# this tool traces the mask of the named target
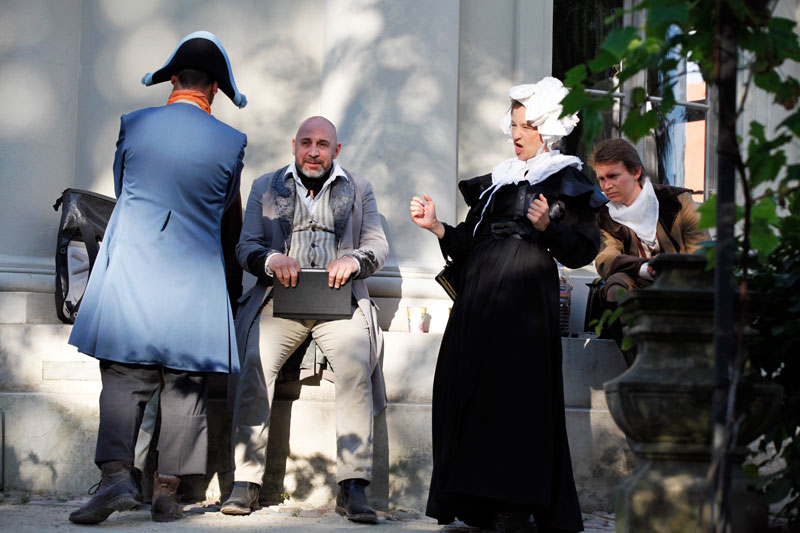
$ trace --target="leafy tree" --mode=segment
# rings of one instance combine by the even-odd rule
[[[800,270],[800,165],[788,162],[786,147],[800,138],[800,82],[780,69],[789,61],[800,61],[800,49],[794,21],[774,15],[777,0],[642,0],[631,11],[646,14],[644,27],[618,26],[611,30],[597,57],[566,72],[565,83],[572,90],[562,102],[565,114],[581,111],[587,147],[602,130],[602,114],[615,104],[611,93],[626,88],[631,97],[624,103],[626,114],[619,131],[635,142],[657,129],[660,119],[676,106],[675,89],[682,59],[696,62],[707,85],[714,90],[719,110],[719,132],[708,132],[718,138],[720,197],[711,197],[701,208],[703,227],[717,226],[717,244],[708,249],[709,263],[717,266],[717,299],[724,297],[725,267],[737,278],[740,307],[748,310],[750,288],[759,292],[770,305],[758,309],[752,324],[758,333],[745,351],[745,312],[741,314],[730,348],[737,355],[730,361],[723,361],[717,347],[717,363],[731,387],[723,392],[726,445],[735,443],[734,401],[736,387],[746,366],[784,386],[784,403],[779,417],[760,444],[762,452],[774,445],[773,456],[785,458],[786,468],[757,480],[756,485],[771,503],[789,498],[780,513],[795,523],[800,522]],[[748,93],[754,86],[771,95],[773,103],[788,110],[788,116],[769,137],[764,125],[755,120],[748,125],[748,145],[736,136],[736,123]],[[588,93],[591,75],[619,65],[614,86],[603,95]],[[660,103],[649,107],[646,87],[633,84],[642,71],[658,77]],[[734,179],[743,198],[740,208],[733,209]],[[622,9],[605,22],[609,23],[625,15]],[[737,71],[743,87],[743,94],[737,94]],[[723,187],[730,185],[728,196],[723,197]],[[734,235],[734,221],[740,230]]]

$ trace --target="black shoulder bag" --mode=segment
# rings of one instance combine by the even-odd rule
[[[90,274],[95,262],[102,239],[116,202],[113,198],[85,190],[66,188],[53,206],[54,210],[62,209],[61,218],[58,232],[55,263],[56,269],[56,286],[55,299],[57,315],[61,321],[70,324],[74,322]]]

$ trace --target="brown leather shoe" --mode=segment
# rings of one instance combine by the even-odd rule
[[[182,518],[183,514],[178,502],[177,490],[180,483],[180,478],[172,476],[160,476],[156,473],[154,474],[153,495],[153,500],[151,510],[151,516],[153,521],[158,522],[170,522]]]
[[[249,482],[234,482],[231,493],[221,507],[220,511],[224,514],[231,515],[249,515],[252,511],[260,509],[259,498],[259,493],[260,487],[258,484]]]
[[[104,521],[115,511],[124,511],[138,507],[140,496],[136,488],[132,475],[132,463],[128,461],[112,461],[101,464],[101,479],[98,490],[87,504],[70,514],[69,521],[80,524],[97,524]]]

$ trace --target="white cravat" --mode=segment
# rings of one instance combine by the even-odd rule
[[[650,179],[646,178],[641,192],[630,206],[611,202],[607,204],[610,217],[615,221],[631,229],[643,243],[651,248],[655,247],[657,241],[656,234],[659,212],[659,204]]]

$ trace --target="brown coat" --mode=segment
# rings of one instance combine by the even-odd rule
[[[654,189],[659,205],[659,219],[657,227],[657,238],[660,245],[660,253],[692,253],[699,248],[699,242],[710,239],[708,232],[697,228],[700,216],[689,189],[653,184]],[[611,219],[607,206],[603,206],[597,213],[598,224],[601,230],[602,238],[600,251],[595,260],[596,269],[603,279],[608,279],[611,275],[622,272],[639,282],[639,271],[642,264],[647,262],[647,258],[641,257],[638,245],[638,238],[631,229]]]

